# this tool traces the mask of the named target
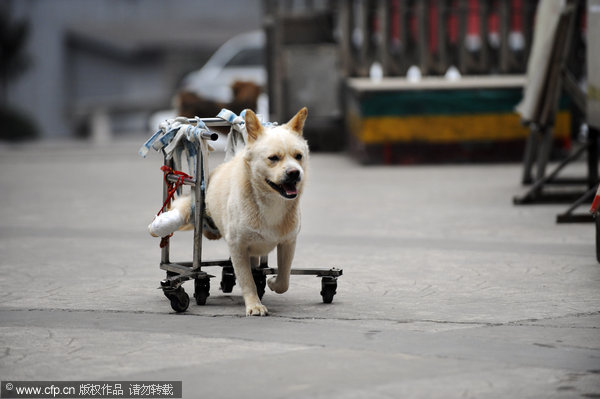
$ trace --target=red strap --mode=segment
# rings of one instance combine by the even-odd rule
[[[595,216],[596,216],[600,206],[600,185],[598,188],[591,207],[590,212],[591,213]]]
[[[170,237],[174,236],[173,235],[173,233],[172,233],[169,235],[161,238],[160,245],[159,243],[160,248],[163,248],[168,245]]]
[[[590,213],[595,214],[598,212],[598,208],[600,207],[600,196],[598,195],[597,194],[594,198],[590,211]]]
[[[168,192],[167,197],[159,211],[158,210],[157,216],[164,211],[165,207],[167,207],[170,203],[173,198],[175,193],[180,186],[183,185],[185,178],[191,179],[192,177],[185,173],[181,171],[174,171],[170,166],[163,165],[161,168],[164,174],[165,183],[167,184]],[[178,176],[176,182],[172,183],[167,180],[167,175],[173,174]]]

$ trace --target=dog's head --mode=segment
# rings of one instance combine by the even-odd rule
[[[282,198],[291,200],[295,199],[301,194],[305,176],[309,152],[307,143],[302,136],[303,127],[308,113],[307,108],[303,108],[286,124],[274,127],[263,127],[254,112],[247,110],[245,116],[245,123],[248,135],[248,141],[245,158],[250,170],[251,177],[254,187],[264,193],[276,195]]]

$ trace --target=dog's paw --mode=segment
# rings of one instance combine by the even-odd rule
[[[169,235],[179,229],[185,223],[184,219],[179,210],[175,209],[170,211],[159,214],[148,227],[149,232],[152,236],[157,237],[164,237]]]
[[[288,283],[284,284],[280,281],[277,281],[277,277],[272,277],[267,280],[267,283],[270,289],[275,292],[279,294],[281,294],[285,293],[288,289]]]
[[[259,302],[256,303],[251,305],[246,306],[246,316],[268,316],[268,311],[266,307]]]

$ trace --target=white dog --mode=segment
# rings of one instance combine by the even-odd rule
[[[278,293],[284,293],[288,290],[291,265],[295,251],[296,239],[300,229],[300,217],[299,200],[306,177],[306,169],[309,152],[307,143],[301,135],[307,115],[307,109],[303,108],[286,124],[273,127],[263,127],[254,112],[248,110],[245,115],[245,122],[248,138],[247,146],[228,162],[222,164],[211,173],[206,195],[206,218],[209,225],[215,226],[218,231],[205,231],[205,235],[211,239],[223,237],[227,242],[236,278],[241,288],[246,308],[246,315],[268,315],[268,310],[259,299],[250,267],[258,265],[258,257],[266,255],[276,247],[278,274],[267,281],[270,289]],[[191,197],[181,197],[173,202],[169,212],[164,213],[163,221],[176,221],[168,224],[177,226],[171,230],[189,228],[191,209]],[[159,229],[158,222],[149,226],[151,234],[158,236],[169,235]]]

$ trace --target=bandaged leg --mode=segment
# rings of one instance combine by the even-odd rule
[[[160,215],[156,216],[152,223],[148,227],[150,234],[155,237],[165,237],[187,225],[189,222],[191,211],[191,197],[187,196],[185,197],[181,197],[174,201],[169,211],[161,213]]]

